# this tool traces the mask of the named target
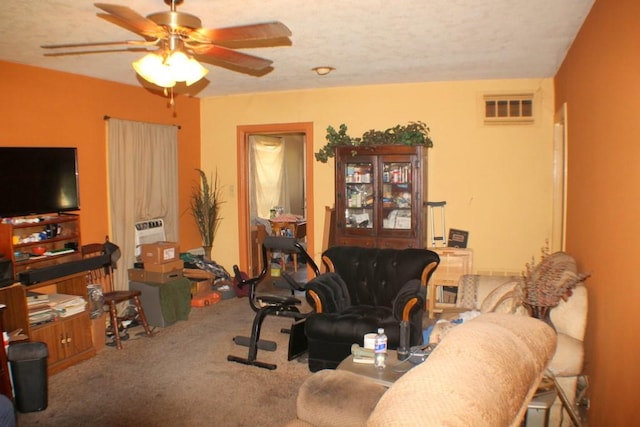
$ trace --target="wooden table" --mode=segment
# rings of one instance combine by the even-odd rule
[[[305,219],[283,219],[275,218],[269,220],[272,230],[272,235],[274,236],[293,237],[299,240],[306,238],[306,229],[307,223]],[[292,258],[294,270],[296,273],[298,268],[297,252],[292,252]],[[284,257],[282,257],[281,262],[282,269],[284,272],[286,263]]]
[[[337,370],[345,370],[369,378],[385,387],[389,387],[405,373],[416,365],[408,361],[403,362],[399,361],[395,350],[388,350],[385,368],[381,370],[377,369],[373,364],[360,363],[354,362],[353,355],[348,356],[338,365]]]

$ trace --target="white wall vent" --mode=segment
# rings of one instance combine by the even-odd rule
[[[514,94],[510,95],[485,95],[483,99],[484,101],[484,124],[530,124],[534,123],[534,98],[533,94]]]
[[[135,223],[135,255],[136,257],[140,255],[140,245],[149,243],[153,243],[166,240],[164,222],[162,218],[139,221]]]

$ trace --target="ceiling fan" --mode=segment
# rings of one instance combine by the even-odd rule
[[[215,29],[202,28],[201,20],[196,16],[175,10],[184,0],[163,0],[170,7],[169,11],[153,13],[145,17],[126,6],[95,2],[95,6],[107,13],[96,13],[99,17],[141,36],[145,40],[132,40],[126,41],[44,45],[40,47],[47,49],[64,49],[117,46],[122,45],[127,47],[118,49],[95,49],[45,53],[46,56],[57,56],[126,51],[145,51],[151,52],[133,64],[134,70],[146,80],[166,89],[172,87],[178,82],[184,81],[188,85],[200,80],[208,71],[197,60],[252,75],[261,76],[273,70],[270,60],[239,52],[234,49],[245,48],[285,46],[291,45],[291,31],[281,22],[270,22]]]

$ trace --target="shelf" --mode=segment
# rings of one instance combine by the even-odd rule
[[[16,279],[19,273],[31,268],[47,267],[79,258],[78,250],[81,244],[79,214],[47,214],[45,215],[17,218],[3,219],[0,225],[0,254],[12,261],[14,275]],[[43,246],[47,251],[54,252],[71,249],[73,252],[57,253],[46,256],[34,256],[31,251],[38,246]],[[19,222],[32,220],[36,218],[43,218],[37,222]]]
[[[79,215],[75,214],[61,214],[52,216],[50,215],[35,217],[33,218],[45,218],[37,222],[22,222],[18,223],[12,222],[3,222],[8,220],[10,219],[5,218],[1,224],[11,225],[15,229],[44,226],[52,224],[74,221],[77,221]]]
[[[39,262],[45,260],[53,260],[59,258],[68,256],[74,254],[79,254],[78,251],[71,250],[70,252],[66,252],[58,254],[51,255],[33,256],[25,260],[19,260],[21,261],[16,260],[15,265],[17,266],[21,266]]]
[[[409,247],[420,248],[425,246],[426,215],[422,200],[427,187],[427,176],[426,172],[427,150],[420,146],[383,145],[362,147],[337,147],[335,168],[336,203],[335,244],[374,247],[404,248]]]

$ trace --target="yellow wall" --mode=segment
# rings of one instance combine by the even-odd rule
[[[184,212],[187,208],[192,186],[198,181],[194,170],[200,164],[200,130],[199,99],[178,96],[175,110],[167,107],[167,99],[149,92],[143,88],[12,63],[0,61],[0,120],[2,127],[0,134],[0,146],[65,146],[78,148],[82,243],[102,242],[108,233],[107,171],[106,152],[105,115],[122,119],[165,124],[179,124],[182,129],[178,132],[179,178],[179,211]],[[193,221],[187,213],[180,218],[180,242],[183,247],[193,247],[201,244]]]
[[[236,131],[238,125],[304,122],[314,122],[315,151],[325,144],[326,127],[347,124],[349,135],[358,136],[370,129],[383,129],[410,121],[423,121],[431,128],[434,147],[429,154],[429,201],[446,200],[447,229],[451,227],[471,231],[469,244],[474,250],[474,266],[477,270],[522,271],[525,263],[538,254],[551,234],[552,167],[552,140],[554,107],[552,79],[523,79],[514,80],[453,82],[352,87],[204,98],[201,104],[202,167],[206,170],[217,170],[226,189],[222,224],[213,249],[213,258],[227,268],[238,262]],[[483,126],[481,96],[487,93],[534,93],[538,116],[535,125]],[[315,232],[314,258],[318,258],[322,243],[324,207],[334,203],[334,164],[332,158],[328,164],[314,163]]]
[[[640,353],[639,327],[635,309],[640,296],[637,274],[640,203],[638,188],[640,181],[640,122],[638,118],[640,94],[640,25],[640,2],[634,0],[598,1],[594,5],[555,79],[557,104],[567,103],[569,152],[567,249],[577,260],[581,270],[593,272],[586,284],[589,294],[589,312],[587,329],[585,370],[590,379],[591,408],[589,415],[589,426],[626,426],[636,424],[640,416],[640,407],[637,402],[640,373],[637,357]]]

